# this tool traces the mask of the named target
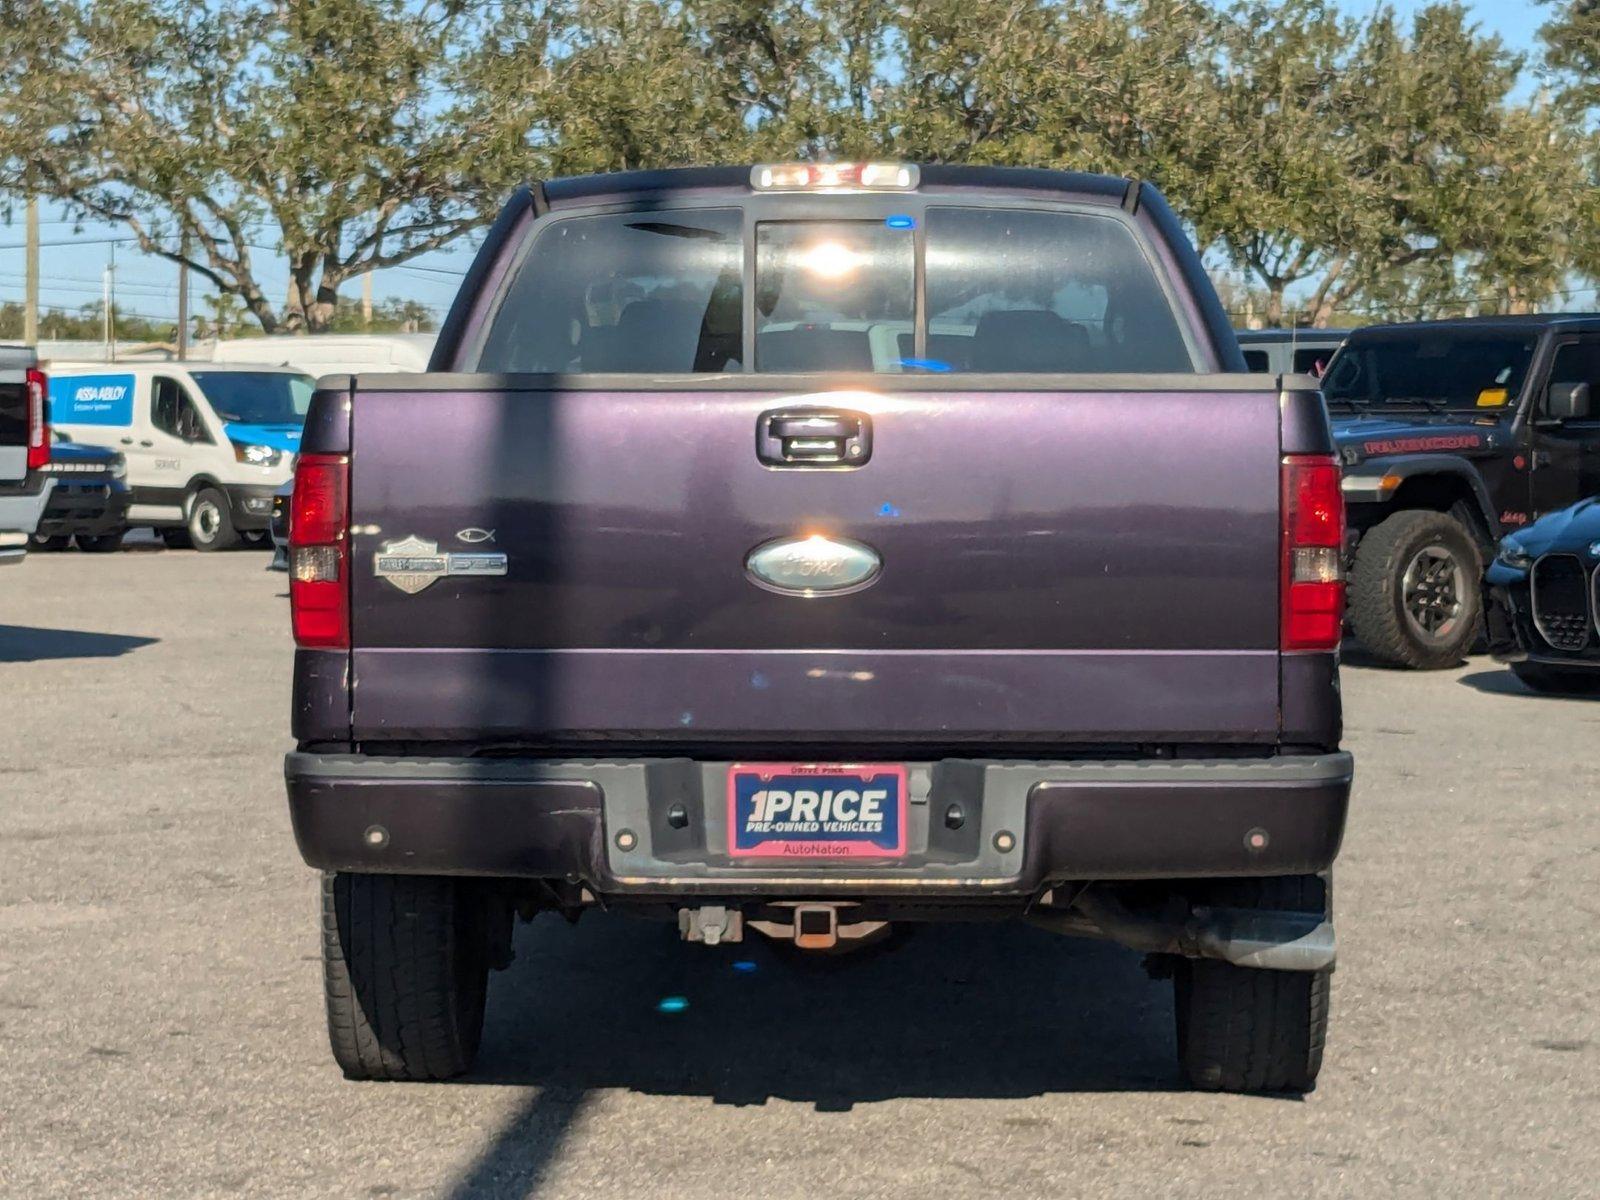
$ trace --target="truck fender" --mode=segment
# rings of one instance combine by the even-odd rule
[[[1374,458],[1344,469],[1343,494],[1347,503],[1388,504],[1396,493],[1410,480],[1427,476],[1446,476],[1465,482],[1492,541],[1498,540],[1502,533],[1498,513],[1481,476],[1470,461],[1458,455],[1429,453]]]

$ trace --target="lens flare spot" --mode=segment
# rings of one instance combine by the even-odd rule
[[[803,252],[800,258],[801,265],[810,273],[824,279],[832,280],[841,279],[853,273],[859,265],[860,259],[857,253],[839,242],[828,241],[814,244]]]

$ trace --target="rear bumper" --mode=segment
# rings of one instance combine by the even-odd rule
[[[20,533],[26,535],[35,534],[40,519],[45,510],[55,483],[52,477],[37,474],[20,483],[0,483],[0,533]]]
[[[320,869],[378,873],[461,874],[580,881],[601,896],[776,896],[1019,897],[1061,881],[1305,874],[1328,868],[1342,840],[1353,771],[1351,755],[1179,761],[1026,763],[967,760],[910,763],[908,854],[890,865],[754,866],[728,859],[721,803],[727,764],[680,759],[574,762],[527,759],[426,759],[292,753],[285,760],[288,796],[296,840],[307,863]],[[963,821],[953,829],[944,816],[953,804],[962,808]],[[628,851],[617,846],[624,829],[634,835]]]

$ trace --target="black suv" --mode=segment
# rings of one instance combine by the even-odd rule
[[[126,466],[123,454],[109,448],[71,442],[57,434],[51,449],[50,461],[43,470],[57,481],[30,544],[39,550],[60,550],[75,542],[80,550],[91,552],[111,552],[120,548],[125,533],[131,493],[126,481]]]
[[[1592,398],[1600,389],[1600,315],[1548,315],[1467,319],[1365,328],[1354,332],[1334,357],[1321,383],[1341,450],[1351,547],[1349,625],[1373,655],[1394,665],[1428,669],[1454,665],[1467,653],[1482,627],[1480,579],[1491,549],[1503,534],[1600,491],[1600,424]]]

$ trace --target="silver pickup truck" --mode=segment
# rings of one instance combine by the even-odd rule
[[[46,408],[45,376],[38,370],[36,354],[30,346],[0,345],[0,565],[20,562],[25,555],[29,536],[36,530],[54,481],[42,470],[49,459],[50,438]]]

